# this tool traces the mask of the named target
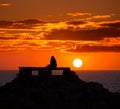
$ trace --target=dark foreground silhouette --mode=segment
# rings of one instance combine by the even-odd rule
[[[19,68],[19,72],[17,76],[12,82],[8,83],[1,87],[0,88],[0,108],[3,109],[120,109],[120,93],[113,93],[104,88],[103,85],[95,82],[86,82],[78,78],[74,71],[71,71],[70,68],[56,67],[51,66],[53,67],[44,67],[46,68],[40,67],[21,67]],[[62,69],[64,74],[60,75],[52,75],[52,71],[55,70],[61,70]],[[38,71],[38,75],[32,75],[31,71]]]

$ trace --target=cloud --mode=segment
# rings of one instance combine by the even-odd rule
[[[112,42],[115,38],[113,39],[108,39],[110,38],[103,40],[99,41],[99,44],[98,41],[81,41],[65,40],[41,40],[43,41],[39,40],[14,40],[16,41],[8,40],[3,40],[1,43],[0,47],[0,51],[6,51],[6,52],[11,50],[11,52],[16,51],[14,50],[18,51],[22,51],[26,49],[43,50],[56,50],[62,52],[80,53],[85,52],[120,52],[120,43],[116,43],[118,42],[116,40],[113,44]],[[118,41],[120,41],[120,38],[118,38]],[[107,42],[109,43],[106,43]]]
[[[73,13],[67,13],[68,16],[74,16],[72,17],[83,16],[87,16],[85,15],[89,16],[93,14],[89,13],[85,13],[79,12],[75,12]]]
[[[99,43],[96,41],[89,41],[87,42],[79,41],[61,40],[62,41],[58,40],[52,40],[50,41],[45,41],[47,42],[42,44],[44,45],[38,47],[38,49],[42,49],[45,48],[51,50],[58,50],[62,52],[69,52],[73,53],[78,52],[76,53],[89,52],[120,52],[120,43],[116,44],[112,44],[108,45],[104,43],[103,43],[102,39]]]
[[[2,3],[1,2],[0,7],[7,7],[12,5],[8,3],[7,3]]]
[[[118,21],[105,22],[104,22],[99,25],[110,28],[115,28],[120,30],[120,20],[116,20]]]
[[[73,13],[67,13],[68,16],[71,16],[76,18],[77,17],[81,18],[81,19],[89,21],[87,20],[91,21],[89,20],[94,20],[99,19],[99,20],[103,19],[107,19],[110,18],[116,14],[107,14],[101,15],[97,15],[90,13],[83,13],[79,12],[75,12]]]
[[[114,14],[110,14],[106,15],[95,15],[90,18],[97,19],[103,19],[112,17]]]
[[[13,22],[11,21],[5,21],[1,20],[0,23],[0,28],[8,28],[8,27],[13,25]]]
[[[120,35],[120,31],[115,29],[107,28],[97,28],[99,29],[87,30],[69,30],[71,29],[63,30],[54,30],[50,33],[46,35],[45,36],[46,39],[49,40],[101,40],[106,37],[119,37]]]
[[[74,20],[72,21],[65,22],[69,25],[79,25],[87,23],[86,22],[82,20]]]
[[[55,28],[49,32],[50,33],[44,35],[45,38],[42,39],[51,40],[81,40],[85,41],[90,40],[99,40],[97,41],[104,39],[104,38],[108,38],[115,37],[115,38],[120,37],[120,21],[118,20],[114,21],[98,22],[95,23],[95,22],[80,20],[74,20],[72,21],[68,21],[67,20],[66,25],[67,23],[66,28],[56,29]]]
[[[19,38],[15,37],[11,36],[12,37],[6,36],[7,37],[3,36],[5,37],[1,36],[0,35],[0,40],[14,40]]]
[[[46,23],[43,21],[38,20],[34,19],[28,19],[26,20],[22,20],[18,21],[20,20],[16,21],[18,20],[14,21],[8,21],[0,20],[0,28],[6,28],[17,29],[21,29],[19,28],[24,29],[29,29],[34,27],[38,25],[42,25]]]
[[[6,39],[15,39],[39,40],[79,40],[88,41],[101,40],[105,38],[116,37],[116,38],[120,36],[120,22],[119,20],[115,21],[103,22],[96,22],[98,23],[88,21],[80,20],[75,20],[59,22],[49,22],[41,21],[34,19],[27,19],[29,20],[13,21],[0,21],[0,38],[1,40]]]
[[[118,46],[97,46],[93,45],[95,46],[83,45],[81,46],[77,46],[76,48],[72,49],[71,48],[66,50],[66,51],[71,52],[80,52],[78,53],[83,52],[120,52],[120,45]]]
[[[101,21],[95,21],[83,19],[77,19],[61,21],[51,22],[43,21],[35,19],[28,19],[26,20],[2,21],[0,21],[0,51],[19,51],[24,50],[29,48],[33,49],[42,50],[40,49],[54,50],[58,50],[64,52],[120,52],[119,50],[120,46],[120,20],[106,21],[105,20]],[[97,19],[101,18],[106,18],[109,16],[103,16],[101,17],[99,16],[95,18]]]
[[[46,22],[35,19],[29,19],[25,20],[17,21],[17,23],[20,23],[28,25],[35,24],[42,24],[46,23]]]

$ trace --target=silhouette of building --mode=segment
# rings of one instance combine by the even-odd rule
[[[32,73],[33,71],[37,71],[38,73],[39,74],[35,76],[41,76],[48,77],[52,76],[52,70],[61,70],[64,72],[62,74],[65,76],[71,74],[70,72],[71,72],[69,67],[57,67],[57,62],[54,56],[51,56],[50,63],[50,65],[48,65],[45,67],[19,67],[19,74],[17,74],[18,76],[25,77],[29,77],[33,76]]]

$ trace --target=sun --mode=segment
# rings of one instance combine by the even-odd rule
[[[77,58],[73,60],[73,66],[77,68],[81,67],[83,64],[82,60],[78,58]]]

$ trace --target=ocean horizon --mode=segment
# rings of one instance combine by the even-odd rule
[[[104,88],[105,88],[112,92],[120,92],[120,70],[74,70],[81,80],[88,82],[97,82],[101,84],[103,84]],[[10,82],[15,78],[17,73],[19,73],[19,71],[17,70],[0,70],[0,86],[5,85],[5,84]],[[59,76],[59,72],[57,72],[58,74]]]

